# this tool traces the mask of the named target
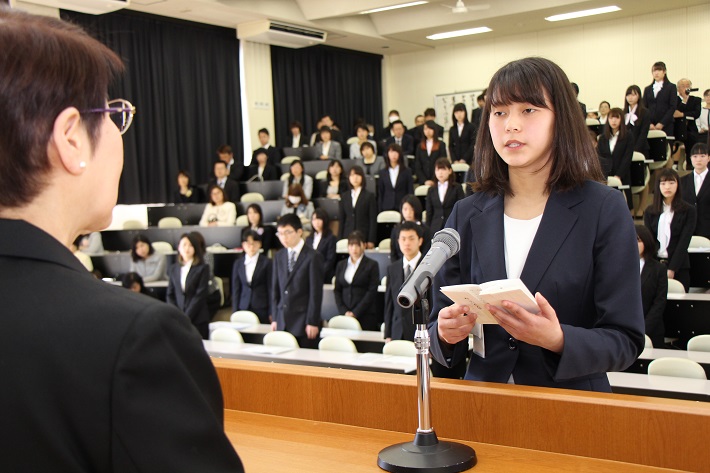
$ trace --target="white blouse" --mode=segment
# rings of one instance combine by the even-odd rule
[[[508,278],[519,278],[522,272],[532,244],[542,218],[542,214],[532,219],[527,220],[515,219],[504,214],[504,231],[505,239],[504,244],[505,254],[506,272]]]

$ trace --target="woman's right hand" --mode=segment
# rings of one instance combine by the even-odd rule
[[[454,304],[440,310],[438,316],[438,337],[444,342],[450,345],[454,345],[460,341],[466,339],[471,331],[477,319],[477,315],[470,313],[470,307],[463,305]]]

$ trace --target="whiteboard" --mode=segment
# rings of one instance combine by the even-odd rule
[[[470,120],[472,110],[478,107],[476,98],[483,93],[483,89],[478,89],[474,90],[436,95],[434,99],[435,104],[434,106],[437,116],[437,122],[448,132],[449,128],[453,125],[452,116],[454,105],[458,103],[464,103],[466,107],[469,120]]]

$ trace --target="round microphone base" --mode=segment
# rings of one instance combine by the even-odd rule
[[[477,464],[476,452],[469,446],[452,442],[438,441],[435,432],[429,433],[417,433],[414,441],[389,446],[380,452],[378,458],[378,466],[384,470],[395,473],[406,472],[429,473],[455,473],[468,470]]]

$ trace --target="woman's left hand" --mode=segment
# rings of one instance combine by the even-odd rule
[[[555,311],[546,299],[539,292],[534,296],[540,310],[540,314],[532,314],[517,304],[507,301],[502,302],[504,310],[494,306],[488,305],[487,307],[498,322],[511,336],[521,341],[544,348],[556,353],[561,353],[564,346],[564,335]]]

